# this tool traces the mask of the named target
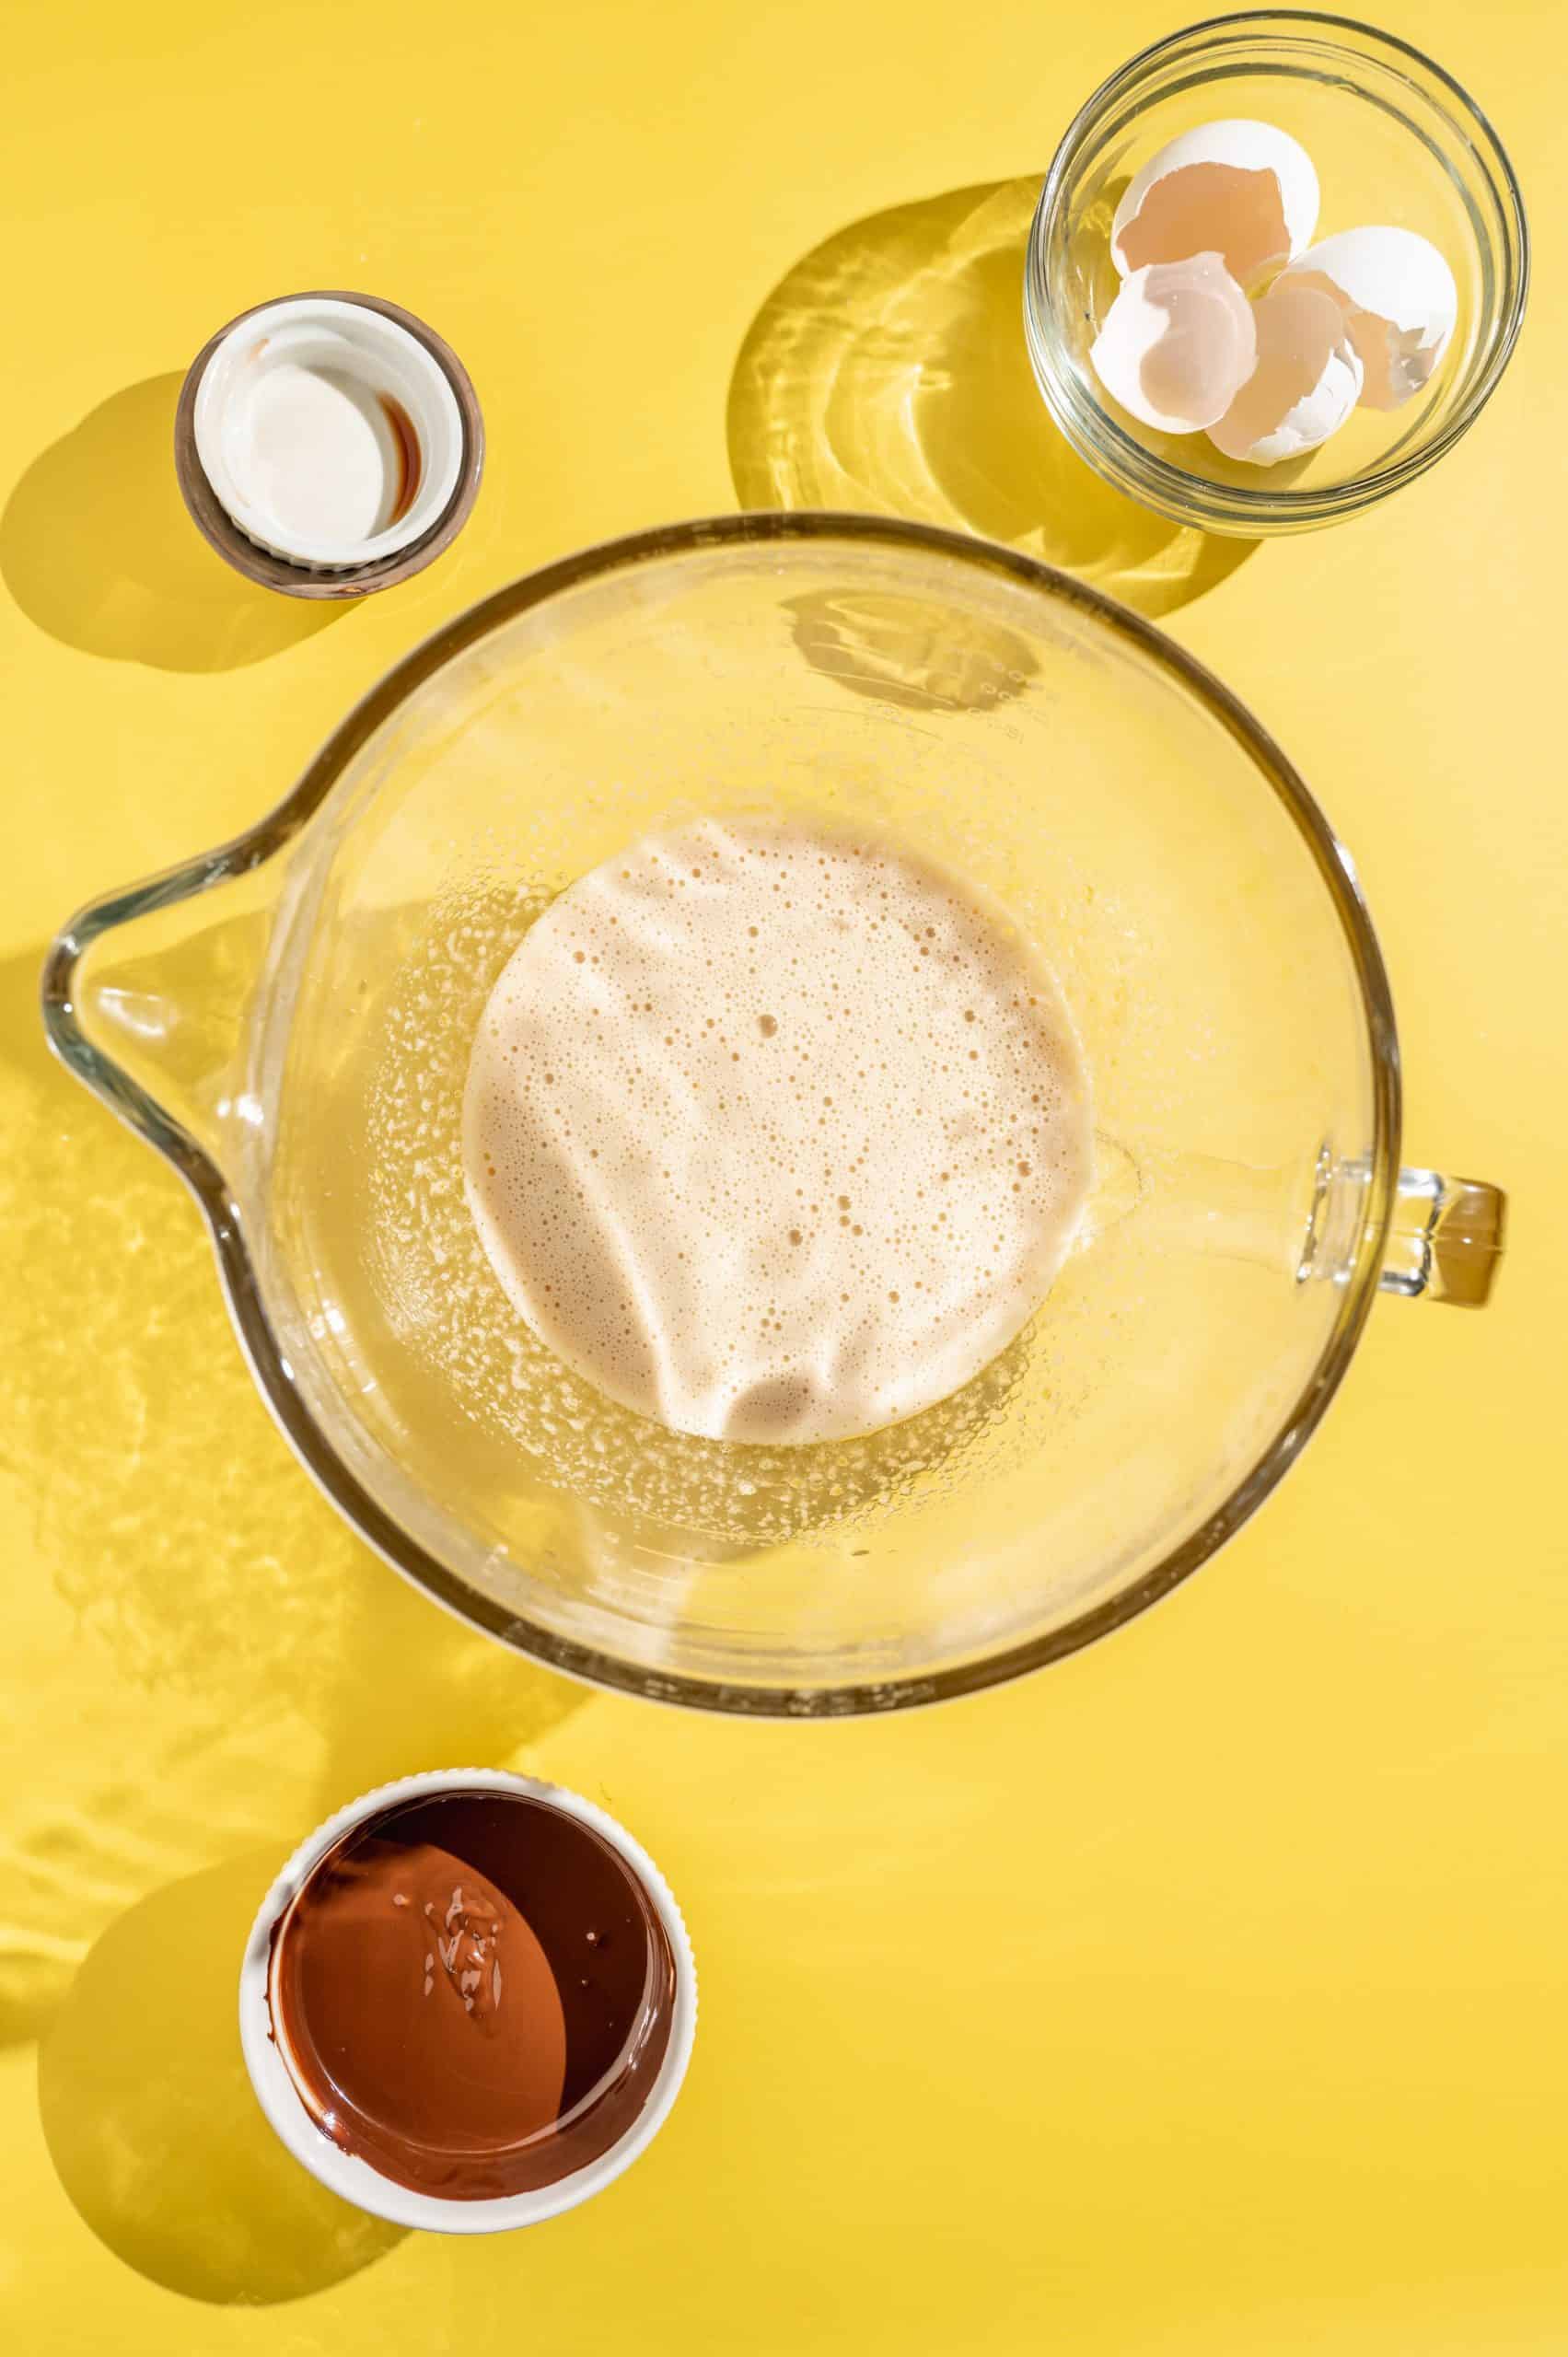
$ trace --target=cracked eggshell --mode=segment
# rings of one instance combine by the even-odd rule
[[[1327,293],[1285,275],[1254,308],[1257,345],[1257,367],[1221,420],[1209,430],[1209,438],[1225,457],[1265,467],[1319,447],[1349,417],[1362,390],[1363,370],[1339,304]]]
[[[1123,276],[1151,263],[1174,261],[1206,251],[1219,253],[1234,278],[1246,288],[1268,267],[1287,261],[1309,245],[1320,209],[1318,181],[1311,159],[1297,141],[1271,124],[1245,119],[1217,121],[1180,134],[1158,151],[1132,180],[1118,206],[1111,233],[1112,260]]]
[[[1333,235],[1298,256],[1285,275],[1330,295],[1339,304],[1365,374],[1360,404],[1381,412],[1395,409],[1423,388],[1441,360],[1458,319],[1458,289],[1448,262],[1434,245],[1415,232],[1397,226],[1367,226]]]
[[[1140,423],[1174,435],[1195,432],[1220,421],[1252,372],[1257,355],[1253,309],[1217,253],[1211,250],[1170,263],[1143,266],[1126,277],[1091,349],[1090,362],[1106,390]]]

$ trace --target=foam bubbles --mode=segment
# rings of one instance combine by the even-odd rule
[[[642,841],[574,883],[533,925],[496,981],[475,1037],[462,1118],[466,1195],[487,1255],[515,1309],[554,1353],[612,1399],[678,1431],[727,1440],[803,1443],[865,1434],[913,1415],[964,1386],[1016,1337],[1045,1296],[1071,1242],[1091,1178],[1089,1088],[1055,982],[1005,918],[952,877],[889,842],[760,821],[704,821]]]

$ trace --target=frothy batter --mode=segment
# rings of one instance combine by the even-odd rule
[[[1012,1340],[1042,1302],[1071,1244],[1091,1175],[1089,1090],[1071,1024],[1052,978],[1005,916],[953,877],[882,839],[749,820],[700,822],[643,840],[572,884],[530,929],[497,980],[475,1039],[463,1111],[467,1195],[490,1260],[519,1315],[568,1365],[621,1403],[679,1430],[719,1438],[805,1443],[865,1434],[913,1414],[960,1387]]]

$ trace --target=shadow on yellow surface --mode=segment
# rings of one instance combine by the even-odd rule
[[[237,2022],[238,1959],[279,1860],[264,1852],[184,1879],[145,1899],[116,1922],[94,1945],[40,2052],[39,2097],[45,2139],[63,2186],[87,2225],[122,2259],[157,2284],[209,2303],[265,2304],[300,2297],[355,2273],[401,2239],[401,2230],[363,2214],[318,2184],[279,2142],[257,2105],[243,2061]]]
[[[807,593],[787,600],[796,646],[812,668],[854,692],[904,710],[991,710],[1022,691],[1037,670],[1036,659],[1028,643],[998,623],[965,616],[901,593],[846,589]]]
[[[1033,377],[1022,327],[1022,258],[1040,181],[1030,179],[970,187],[881,213],[852,225],[804,257],[769,297],[748,333],[733,374],[728,404],[728,452],[738,500],[747,508],[833,507],[889,513],[992,537],[1074,573],[1152,616],[1167,613],[1225,580],[1257,544],[1211,537],[1146,511],[1113,490],[1074,454],[1051,420]]]
[[[0,965],[0,1464],[31,1523],[37,1577],[53,1587],[47,1614],[14,1596],[6,1641],[15,1673],[0,1748],[16,1769],[0,1779],[0,1848],[7,1890],[0,1960],[0,2041],[36,2036],[56,2009],[89,1943],[146,1893],[268,1840],[287,1850],[331,1809],[384,1780],[422,1768],[502,1760],[583,1705],[588,1696],[462,1627],[387,1570],[334,1515],[288,1454],[255,1392],[230,1330],[200,1216],[177,1178],[49,1057],[38,1011],[41,948]],[[29,1675],[22,1633],[30,1620],[47,1634],[49,1671]],[[62,1680],[72,1693],[72,1740],[58,1726]],[[238,1945],[223,1966],[229,1993],[239,1964]]]
[[[15,486],[0,520],[0,572],[17,604],[38,626],[64,643],[87,653],[176,671],[217,672],[259,663],[313,635],[350,610],[348,602],[299,600],[270,592],[233,573],[203,540],[183,507],[175,474],[172,431],[181,377],[172,373],[141,381],[117,393],[35,459]]]

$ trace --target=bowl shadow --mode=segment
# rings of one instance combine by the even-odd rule
[[[504,1762],[588,1703],[589,1694],[459,1623],[384,1565],[317,1492],[274,1429],[234,1341],[200,1214],[174,1173],[52,1060],[38,1011],[42,947],[0,962],[0,1476],[12,1487],[36,1577],[52,1589],[39,1670],[14,1680],[7,1733],[27,1771],[0,1787],[0,1851],[7,1865],[6,1938],[0,1945],[0,2047],[38,2038],[65,2003],[91,1944],[151,1893],[269,1841],[284,1854],[323,1816],[378,1783],[417,1769]],[[59,1742],[60,1678],[69,1659],[70,1703],[91,1739]],[[240,1968],[238,1944],[222,1963],[226,2008]]]
[[[209,548],[184,508],[174,470],[174,419],[182,377],[171,373],[140,381],[115,394],[38,457],[18,480],[0,517],[0,573],[20,609],[42,630],[65,644],[92,655],[179,672],[221,672],[263,661],[318,633],[348,610],[348,602],[307,602],[272,593],[232,572]]]
[[[110,1927],[90,1950],[39,2054],[39,2104],[45,2141],[64,2188],[84,2222],[122,2261],[162,2287],[210,2304],[268,2305],[304,2296],[357,2273],[401,2240],[402,2230],[356,2211],[309,2176],[274,2135],[255,2101],[240,2049],[236,1993],[239,1956],[279,1859],[262,1852],[185,1878],[147,1897]]]
[[[1028,359],[1022,322],[1023,259],[1040,180],[1022,179],[969,187],[879,213],[851,225],[802,258],[770,296],[749,330],[733,371],[727,410],[728,454],[738,496],[745,508],[854,508],[939,523],[1000,540],[1071,572],[1152,617],[1170,612],[1229,576],[1258,543],[1208,535],[1143,508],[1105,483],[1072,449],[1048,415]]]

